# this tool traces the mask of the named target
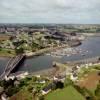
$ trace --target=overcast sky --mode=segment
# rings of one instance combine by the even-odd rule
[[[0,0],[0,23],[78,23],[83,24],[87,23],[88,24],[99,24],[100,22],[100,0]]]

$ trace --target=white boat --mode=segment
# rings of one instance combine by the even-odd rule
[[[72,56],[69,54],[67,54],[67,57]]]
[[[57,58],[61,58],[63,57],[59,55],[55,55],[51,57]]]

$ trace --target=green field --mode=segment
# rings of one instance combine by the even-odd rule
[[[11,49],[0,49],[0,56],[8,57],[12,57],[16,55],[15,51]]]
[[[85,100],[83,96],[73,87],[71,86],[69,86],[63,89],[59,89],[54,91],[50,93],[45,96],[45,100]]]
[[[19,91],[18,93],[12,96],[9,100],[34,100],[31,93],[28,91],[24,89],[24,90]]]

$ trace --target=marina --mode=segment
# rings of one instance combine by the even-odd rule
[[[83,56],[85,56],[85,53],[88,53],[88,51],[84,51],[78,48],[63,48],[65,49],[56,50],[52,52],[48,53],[45,54],[55,58],[62,58],[64,56],[71,57],[69,56],[80,54]]]

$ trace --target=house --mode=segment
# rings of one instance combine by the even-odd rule
[[[65,75],[56,75],[58,76],[54,76],[54,81],[59,81],[64,82],[66,77]]]
[[[13,73],[8,76],[9,77],[5,76],[6,81],[7,80],[11,80],[10,79],[14,80],[15,78],[20,79],[22,79],[29,75],[30,74],[26,71],[27,72],[21,71],[19,72]]]
[[[72,81],[76,81],[78,77],[76,73],[72,73],[70,78],[71,78]]]
[[[8,97],[4,92],[1,96],[1,100],[8,100]]]
[[[14,83],[15,86],[18,86],[20,83],[20,81],[16,80]]]
[[[43,96],[44,95],[48,93],[54,88],[55,88],[56,84],[54,81],[52,84],[51,82],[48,86],[44,87],[41,91]]]
[[[40,78],[42,76],[38,75],[34,75],[35,77]]]
[[[26,71],[27,72],[23,72],[19,74],[18,73],[16,77],[20,79],[22,79],[29,75],[30,74]]]
[[[38,83],[45,84],[47,82],[44,80],[39,80],[35,82]]]
[[[16,79],[15,78],[15,76],[8,76],[10,77],[5,76],[5,80],[8,81],[11,79],[12,80]]]

